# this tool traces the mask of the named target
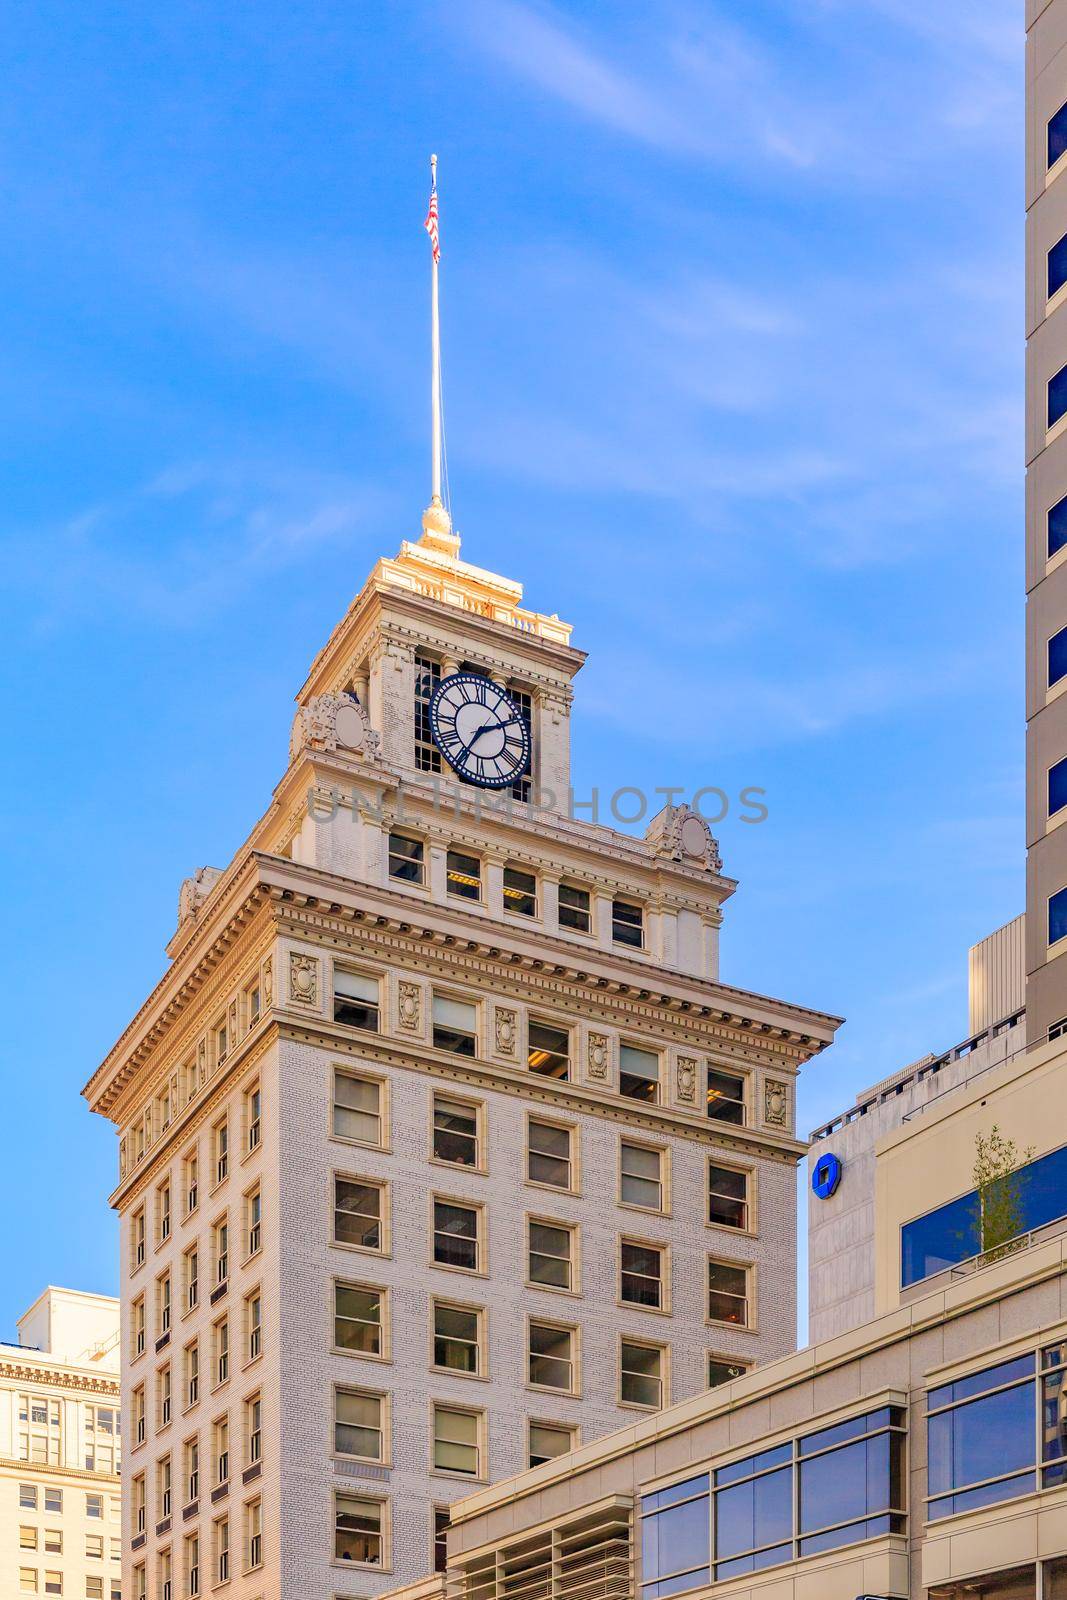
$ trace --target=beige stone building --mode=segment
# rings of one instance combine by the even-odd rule
[[[996,1126],[1031,1156],[1019,1179],[1023,1204],[1067,1211],[1067,1157],[1062,1116],[1048,1115],[1067,1101],[1067,1041],[1057,1040],[1003,1063],[888,1134],[877,1146],[875,1316],[861,1326],[773,1362],[717,1390],[684,1401],[507,1483],[478,1490],[452,1508],[447,1578],[412,1589],[406,1600],[490,1600],[692,1596],[694,1600],[1063,1600],[1067,1586],[1067,1216],[1055,1216],[1011,1241],[943,1267],[937,1246],[959,1223],[962,1201],[973,1216],[975,1141]],[[919,1252],[923,1271],[908,1271]]]
[[[837,1019],[720,983],[717,949],[723,904],[734,890],[706,824],[689,806],[660,806],[642,838],[570,816],[568,732],[573,679],[584,661],[563,621],[524,608],[520,585],[460,561],[457,542],[430,512],[422,539],[379,563],[314,662],[299,696],[287,767],[265,813],[225,871],[202,870],[184,886],[168,970],[85,1089],[90,1105],[117,1125],[126,1433],[124,1587],[131,1600],[177,1600],[225,1589],[236,1600],[372,1595],[440,1564],[449,1504],[472,1485],[509,1476],[795,1347],[795,1074],[832,1039]],[[453,693],[490,720],[500,704],[531,759],[493,791],[454,781],[439,710]],[[461,761],[492,745],[468,724]]]
[[[18,1344],[0,1344],[0,1596],[53,1595],[73,1600],[121,1600],[119,1309],[116,1299],[49,1286],[17,1322]]]
[[[1027,990],[1028,1036],[1033,1042],[1067,1028],[1067,830],[1060,825],[1067,821],[1067,308],[1067,0],[1027,0],[1027,166],[1027,368],[1026,391],[1027,532],[1026,544],[1027,620],[1026,710],[1027,720]]]

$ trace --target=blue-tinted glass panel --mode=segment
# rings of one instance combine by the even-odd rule
[[[1047,128],[1047,167],[1051,168],[1067,148],[1067,103],[1050,119]]]
[[[1010,1478],[991,1483],[930,1502],[928,1519],[932,1520],[976,1509],[1031,1493],[1035,1488],[1035,1475],[1033,1471],[1028,1471]]]
[[[1067,937],[1067,886],[1050,898],[1048,909],[1048,945],[1053,945],[1059,940]]]
[[[1048,641],[1048,686],[1052,687],[1067,674],[1067,628],[1062,629]]]
[[[803,1462],[800,1468],[800,1530],[809,1532],[865,1516],[869,1509],[886,1509],[885,1499],[871,1508],[868,1503],[867,1468],[868,1441],[863,1440]],[[877,1443],[887,1445],[888,1435],[882,1435]]]
[[[716,1497],[716,1555],[720,1560],[792,1538],[792,1470],[788,1467],[717,1492]]]
[[[1048,510],[1047,517],[1047,557],[1051,558],[1067,545],[1067,495]]]
[[[732,1560],[717,1563],[715,1571],[716,1582],[788,1561],[792,1558],[792,1546],[790,1542],[757,1553]]]
[[[800,1543],[799,1555],[805,1556],[837,1548],[866,1539],[877,1537],[896,1530],[889,1515],[854,1523],[802,1539]]]
[[[1042,1382],[1042,1457],[1045,1462],[1060,1462],[1067,1458],[1067,1388],[1065,1384],[1067,1369],[1058,1367],[1044,1375]]]
[[[1067,367],[1063,367],[1048,381],[1047,392],[1047,427],[1052,428],[1067,411]]]
[[[1039,1228],[1067,1214],[1067,1147],[1063,1147],[1029,1164],[1020,1171],[1019,1198],[1023,1232]]]
[[[1054,816],[1067,805],[1067,756],[1048,769],[1048,817]]]
[[[687,1573],[679,1574],[661,1581],[642,1585],[643,1600],[663,1600],[667,1597],[689,1589],[706,1586],[710,1581],[710,1569],[706,1567]]]
[[[1002,1479],[1015,1472],[1034,1465],[1034,1382],[1030,1381],[933,1415],[928,1420],[928,1484],[932,1496],[991,1480]]]
[[[754,1473],[789,1463],[792,1457],[792,1444],[786,1444],[733,1463],[716,1471],[715,1480],[717,1485],[729,1484],[750,1476]]]
[[[980,1252],[976,1195],[972,1192],[907,1223],[902,1227],[901,1244],[902,1255],[901,1283],[905,1287],[957,1264]]]
[[[808,1455],[836,1444],[865,1435],[869,1431],[870,1421],[867,1415],[862,1415],[807,1436],[799,1441],[798,1449],[801,1456]],[[888,1421],[888,1412],[880,1414]]]
[[[710,1557],[709,1508],[707,1497],[700,1497],[644,1518],[642,1522],[642,1575],[645,1582],[688,1571],[707,1565]]]
[[[1048,253],[1048,269],[1047,294],[1050,299],[1067,280],[1067,235],[1064,235]]]
[[[928,1400],[928,1409],[934,1409],[937,1404],[969,1399],[1030,1376],[1034,1371],[1034,1357],[1030,1353],[989,1368],[968,1374],[942,1389],[932,1392]],[[935,1394],[944,1397],[939,1402],[934,1399]]]
[[[706,1473],[672,1485],[641,1498],[641,1513],[648,1513],[700,1494],[706,1495],[709,1490],[709,1477]]]

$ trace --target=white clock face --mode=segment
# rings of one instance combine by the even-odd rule
[[[490,788],[504,788],[519,779],[528,769],[530,754],[529,731],[519,709],[506,693],[490,680],[468,673],[457,673],[441,681],[428,708],[433,740],[451,767],[469,783]]]

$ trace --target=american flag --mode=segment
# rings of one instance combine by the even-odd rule
[[[438,206],[436,182],[434,181],[431,191],[428,212],[425,220],[424,226],[430,237],[434,264],[439,263],[440,257],[440,248],[438,218]]]

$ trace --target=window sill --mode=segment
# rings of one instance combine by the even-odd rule
[[[488,1274],[487,1269],[481,1266],[474,1268],[467,1268],[456,1265],[444,1263],[431,1259],[429,1265],[432,1269],[459,1275],[465,1278],[486,1278]]]
[[[524,1385],[524,1389],[528,1392],[545,1395],[554,1395],[562,1399],[582,1400],[583,1396],[581,1389],[577,1390],[563,1390],[553,1386],[541,1385],[527,1380]]]
[[[1054,164],[1046,170],[1044,184],[1045,190],[1056,180],[1067,167],[1067,153],[1060,156]]]
[[[580,1286],[575,1288],[565,1288],[547,1284],[537,1283],[527,1279],[523,1283],[523,1287],[530,1291],[547,1293],[556,1297],[571,1299],[582,1299],[583,1295]]]
[[[241,1368],[242,1372],[246,1372],[250,1370],[261,1362],[263,1358],[262,1350],[255,1356],[251,1357],[243,1363]]]
[[[351,1463],[363,1466],[367,1466],[392,1471],[394,1463],[391,1457],[375,1458],[362,1457],[334,1450],[327,1453],[327,1459],[335,1463]]]
[[[391,1240],[390,1247],[377,1250],[371,1247],[331,1239],[327,1241],[329,1248],[349,1253],[381,1260],[392,1260]]]
[[[580,1188],[574,1188],[545,1183],[526,1178],[523,1186],[535,1189],[543,1193],[578,1198],[582,1198],[582,1192]]]
[[[488,1176],[488,1166],[480,1161],[478,1165],[469,1165],[451,1161],[431,1155],[428,1159],[428,1164],[451,1172],[468,1174],[480,1176]]]
[[[719,1234],[752,1240],[759,1240],[760,1234],[758,1228],[741,1228],[728,1224],[714,1222],[710,1220],[705,1220],[705,1228]]]
[[[1067,414],[1056,419],[1055,423],[1046,428],[1044,445],[1046,449],[1067,431]]]
[[[1046,558],[1044,576],[1049,576],[1067,562],[1067,543],[1053,555]],[[1065,285],[1063,293],[1067,296],[1067,285]]]
[[[392,1566],[379,1563],[368,1563],[343,1560],[334,1556],[329,1564],[336,1570],[367,1572],[375,1574],[391,1574],[393,1570]]]
[[[436,1478],[440,1478],[477,1485],[485,1485],[489,1481],[483,1474],[473,1475],[459,1471],[432,1466],[431,1475]]]
[[[384,1155],[390,1155],[394,1152],[391,1144],[376,1144],[351,1138],[331,1131],[326,1137],[331,1141],[352,1148],[372,1151]]]
[[[616,1307],[622,1311],[635,1312],[669,1318],[672,1314],[671,1306],[657,1307],[640,1304],[624,1299],[620,1296],[616,1296]]]
[[[1045,695],[1045,706],[1049,705],[1061,696],[1062,694],[1067,693],[1067,676],[1064,676],[1053,685],[1046,688]]]
[[[671,1404],[670,1400],[666,1397],[661,1405],[651,1406],[636,1402],[623,1400],[620,1398],[616,1400],[616,1404],[619,1409],[637,1412],[646,1416],[656,1415]]]
[[[673,1214],[671,1208],[664,1209],[653,1207],[646,1207],[634,1202],[628,1202],[620,1198],[616,1202],[619,1209],[630,1211],[644,1215],[667,1218],[672,1218]]]
[[[1067,805],[1046,819],[1046,834],[1050,833],[1060,826],[1067,822]]]
[[[758,1326],[754,1324],[745,1324],[706,1317],[703,1324],[708,1327],[719,1328],[746,1335],[754,1335],[758,1333]]]
[[[1047,964],[1057,960],[1062,956],[1067,954],[1067,936],[1064,936],[1052,944],[1047,947],[1045,960]]]
[[[450,1378],[454,1378],[487,1382],[490,1375],[486,1372],[473,1372],[447,1367],[443,1367],[436,1365],[431,1365],[430,1369],[432,1373]]]
[[[393,1365],[393,1358],[391,1353],[381,1354],[345,1349],[341,1347],[333,1346],[330,1353],[336,1356],[345,1358],[371,1361],[380,1364]]]

